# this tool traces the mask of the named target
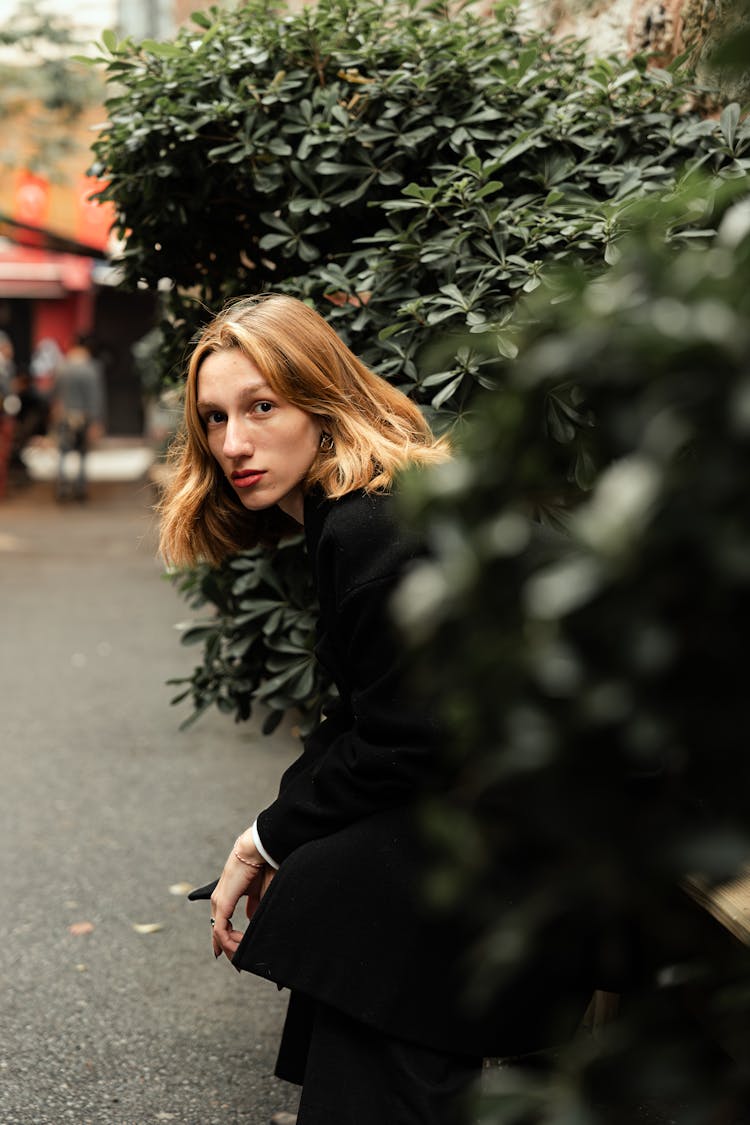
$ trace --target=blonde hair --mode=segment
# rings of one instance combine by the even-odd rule
[[[244,508],[227,482],[209,448],[204,424],[197,410],[198,376],[203,359],[214,352],[239,348],[252,361],[273,390],[295,406],[319,419],[326,438],[303,483],[305,492],[317,485],[327,497],[336,498],[358,489],[387,491],[397,472],[411,465],[434,463],[450,457],[447,439],[434,437],[416,404],[360,362],[322,317],[300,300],[280,294],[266,294],[237,300],[216,316],[204,330],[190,358],[184,392],[184,424],[167,454],[171,470],[159,509],[162,518],[160,550],[171,565],[186,566],[204,560],[216,565],[231,555],[259,544],[271,545],[300,528],[276,507],[256,513]]]

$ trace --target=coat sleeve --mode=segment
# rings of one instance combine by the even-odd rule
[[[336,712],[326,721],[312,744],[285,775],[278,799],[257,818],[258,831],[266,849],[279,863],[301,844],[334,832],[359,819],[406,802],[429,785],[435,772],[437,729],[423,709],[417,705],[405,682],[403,654],[388,614],[388,600],[399,578],[396,572],[372,578],[350,590],[336,608],[335,623],[337,646],[346,670],[349,721],[344,729]]]

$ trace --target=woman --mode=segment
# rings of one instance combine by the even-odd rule
[[[423,856],[414,816],[419,799],[441,783],[435,725],[404,688],[399,647],[389,618],[388,599],[419,547],[394,518],[391,488],[397,470],[446,460],[447,442],[434,438],[413,402],[362,365],[324,320],[305,305],[285,295],[270,295],[238,301],[205,329],[190,360],[185,396],[185,428],[175,453],[176,472],[162,506],[162,551],[171,564],[217,563],[239,550],[304,530],[320,608],[316,654],[338,687],[338,698],[282,779],[279,796],[235,839],[218,882],[210,888],[213,953],[292,990],[276,1074],[303,1085],[298,1125],[446,1125],[465,1120],[460,1102],[481,1069],[481,1055],[521,1050],[530,1044],[519,1014],[474,1013],[462,1004],[462,953],[468,937],[455,921],[431,916],[420,896]],[[244,935],[232,919],[243,896],[249,923]]]

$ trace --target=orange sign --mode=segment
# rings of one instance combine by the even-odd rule
[[[91,197],[106,188],[106,182],[84,174],[79,177],[76,189],[78,198],[76,239],[81,243],[101,250],[105,249],[109,240],[110,232],[115,220],[115,208],[112,202],[99,202]]]
[[[50,185],[47,180],[26,170],[21,170],[17,176],[14,195],[14,218],[20,223],[27,224],[31,226],[43,228],[46,222],[49,208],[50,196]],[[27,241],[42,242],[42,237],[30,234]]]
[[[106,182],[81,173],[71,180],[51,184],[46,178],[24,169],[18,172],[13,180],[12,197],[4,206],[0,191],[0,210],[7,209],[15,222],[72,240],[93,251],[106,252],[110,239],[110,233],[115,220],[115,208],[112,202],[100,203],[91,197],[106,188]],[[45,244],[44,235],[27,230],[18,236],[26,246],[41,246]]]

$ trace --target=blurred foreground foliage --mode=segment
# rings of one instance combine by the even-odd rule
[[[487,1125],[621,1125],[654,1120],[693,1125],[746,1121],[750,1100],[750,949],[693,904],[684,880],[698,875],[709,887],[738,875],[750,858],[750,796],[745,652],[750,616],[750,203],[742,184],[712,203],[722,217],[711,244],[668,246],[663,234],[681,208],[705,206],[706,194],[697,183],[691,192],[647,213],[614,267],[596,278],[566,268],[534,299],[520,357],[497,370],[497,388],[478,399],[457,461],[404,481],[405,515],[425,528],[433,554],[398,592],[398,615],[419,651],[421,673],[451,731],[458,782],[430,813],[431,830],[444,851],[432,892],[482,922],[485,936],[476,952],[477,996],[491,994],[556,957],[554,933],[591,951],[592,985],[622,994],[620,1015],[596,1037],[585,1033],[533,1067],[499,1069],[481,1121]],[[550,397],[563,389],[587,424],[581,436],[595,479],[590,492],[570,496],[554,527],[544,513],[570,469],[568,442],[538,440]]]
[[[95,145],[94,171],[109,182],[102,195],[116,206],[124,249],[120,263],[127,286],[161,284],[164,314],[157,346],[164,381],[179,380],[190,338],[228,298],[271,287],[311,300],[363,359],[418,401],[438,431],[462,422],[480,388],[492,385],[498,357],[514,357],[531,295],[550,267],[565,261],[583,274],[611,266],[644,198],[663,199],[702,169],[711,194],[720,183],[745,176],[750,168],[750,130],[735,102],[708,120],[696,110],[701,95],[685,70],[651,68],[644,59],[589,61],[584,44],[517,30],[513,3],[500,3],[487,17],[407,0],[327,0],[294,14],[259,1],[230,10],[199,11],[173,41],[135,43],[105,32],[100,60],[110,84],[107,122]],[[204,641],[202,661],[188,685],[195,713],[214,703],[243,719],[261,697],[278,720],[286,708],[300,706],[310,722],[324,687],[318,671],[302,672],[303,648],[311,661],[313,606],[305,617],[296,597],[305,563],[299,548],[296,563],[282,568],[292,585],[269,596],[257,554],[209,576],[202,570],[183,580],[192,601],[217,610],[185,639]],[[579,438],[588,424],[568,390],[552,388],[545,399],[545,423],[529,438],[540,454],[563,439],[575,452],[571,489],[590,485],[593,469]],[[713,229],[710,207],[674,212],[664,238],[703,238]],[[291,615],[277,612],[286,597],[296,609]],[[257,613],[235,607],[259,598]]]

